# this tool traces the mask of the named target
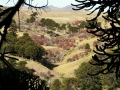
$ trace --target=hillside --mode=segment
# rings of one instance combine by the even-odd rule
[[[75,5],[78,11],[71,10],[72,6],[67,6],[62,8],[58,8],[53,6],[39,10],[36,9],[38,8],[40,9],[42,7],[37,7],[32,6],[32,3],[27,4],[25,1],[23,3],[22,1],[18,2],[16,7],[19,11],[19,2],[29,6],[28,8],[26,7],[21,8],[20,12],[15,14],[16,10],[13,6],[5,10],[0,10],[2,15],[0,20],[2,25],[1,28],[1,60],[0,64],[1,76],[1,83],[0,88],[6,88],[18,88],[35,89],[39,88],[41,90],[41,88],[47,90],[91,90],[111,90],[116,89],[114,90],[120,89],[118,81],[119,77],[119,39],[119,27],[117,27],[119,23],[119,10],[113,8],[120,5],[116,2],[112,9],[109,5],[107,13],[102,13],[106,7],[107,3],[103,1],[98,2],[93,0],[79,1],[75,0],[81,4]],[[92,6],[89,10],[94,9],[95,3],[100,5],[95,10],[89,12],[87,7]],[[82,8],[85,8],[85,12]],[[8,18],[8,23],[6,22]]]
[[[45,40],[44,44],[42,46],[51,54],[45,57],[50,57],[48,58],[52,60],[48,61],[53,63],[51,64],[58,65],[52,69],[46,67],[41,64],[30,60],[30,61],[27,60],[28,63],[27,66],[36,70],[37,74],[40,74],[40,72],[45,72],[46,74],[50,71],[54,76],[54,78],[60,78],[61,76],[68,77],[74,77],[74,71],[80,66],[82,62],[86,62],[90,60],[93,54],[92,50],[93,50],[94,47],[93,44],[97,39],[96,37],[92,37],[92,35],[88,34],[87,33],[85,29],[81,30],[81,32],[73,34],[63,33],[63,31],[53,31],[58,33],[62,34],[61,35],[57,37],[54,37],[47,34],[45,30],[43,32],[43,27],[39,26],[38,25],[36,30],[34,27],[34,24],[26,24],[26,19],[30,17],[31,16],[29,16],[32,12],[26,8],[22,8],[20,12],[20,14],[21,26],[25,25],[31,29],[33,30],[28,30],[25,28],[21,28],[22,31],[21,32],[17,32],[18,36],[18,37],[22,36],[24,32],[28,32],[31,37],[34,36],[36,39],[37,37],[39,38],[35,40]],[[58,23],[65,23],[69,22],[72,23],[76,21],[77,20],[81,20],[83,21],[89,18],[90,18],[94,17],[96,13],[93,14],[89,16],[86,14],[90,13],[83,10],[79,11],[75,11],[69,10],[68,11],[62,10],[48,10],[44,11],[42,10],[38,12],[40,12],[40,15],[37,15],[37,21],[40,21],[41,18],[49,18],[53,20]],[[90,52],[87,52],[84,48],[84,47],[86,43],[89,43],[91,50]],[[18,22],[18,18],[17,15],[14,17],[17,22]],[[67,44],[69,45],[73,45],[68,49],[64,49],[68,47]],[[71,60],[77,55],[79,55],[75,60]],[[104,22],[103,21],[100,16],[100,22]],[[60,45],[64,45],[62,46],[57,45],[58,43],[58,41]],[[48,44],[51,43],[53,43],[49,45],[45,45]],[[40,37],[43,35],[45,37]],[[50,55],[54,55],[55,56],[50,56]],[[66,45],[66,47],[62,47]],[[84,54],[86,55],[81,55]],[[34,9],[33,11],[35,11]],[[33,28],[35,29],[32,29]]]
[[[81,64],[81,63],[86,62],[88,62],[91,58],[92,54],[88,55],[87,57],[81,58],[77,60],[72,62],[68,62],[60,65],[59,66],[54,68],[53,71],[60,75],[64,76],[65,77],[74,77],[75,71]]]
[[[86,14],[88,14],[91,13],[83,10],[79,11],[67,10],[68,11],[64,10],[44,10],[46,11],[42,10],[38,10],[39,14],[37,17],[38,21],[39,20],[42,18],[49,18],[55,20],[55,21],[60,23],[71,22],[75,20],[86,20],[86,18],[91,18],[95,16],[95,13],[91,14],[90,16]],[[26,8],[22,8],[20,12],[20,17],[21,21],[27,20],[25,19],[29,17],[29,16],[32,12],[30,9]],[[18,22],[18,14],[16,14],[15,18]],[[33,9],[33,11],[37,11],[35,10]]]
[[[61,8],[56,7],[52,5],[50,5],[46,7],[45,10],[66,10],[64,11],[72,10],[73,6],[72,5],[68,5]]]
[[[57,78],[60,79],[60,76],[53,71],[46,67],[42,65],[42,64],[35,61],[23,58],[19,57],[15,57],[19,59],[19,61],[26,61],[27,62],[26,67],[31,68],[29,69],[33,69],[37,72],[35,72],[36,75],[42,77],[40,78],[45,79],[48,75],[48,78],[51,74],[52,75],[54,76],[50,79],[52,80]],[[49,76],[49,74],[50,74],[50,75]]]

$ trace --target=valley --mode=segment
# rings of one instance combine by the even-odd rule
[[[68,34],[67,35],[66,30],[59,31],[61,30],[57,30],[53,31],[56,32],[60,33],[60,36],[57,37],[51,36],[50,35],[46,33],[45,27],[37,26],[35,23],[31,24],[32,23],[28,24],[26,23],[26,19],[30,17],[29,16],[32,12],[26,8],[23,8],[20,12],[20,21],[21,29],[20,33],[18,30],[17,34],[19,38],[20,37],[23,35],[24,32],[30,33],[29,34],[33,39],[33,40],[40,43],[41,39],[42,40],[45,42],[41,42],[43,47],[48,51],[53,53],[57,52],[56,53],[55,55],[59,54],[58,56],[57,58],[61,60],[60,61],[58,60],[56,61],[51,59],[53,64],[57,65],[59,66],[55,67],[51,70],[49,68],[46,70],[45,71],[49,70],[55,73],[60,77],[61,75],[64,77],[74,77],[74,73],[73,72],[79,67],[82,62],[86,62],[90,60],[92,55],[94,54],[92,51],[94,47],[93,44],[97,39],[96,37],[93,37],[88,34],[87,33],[85,29],[83,29],[78,33]],[[40,15],[37,15],[36,22],[38,22],[43,18],[49,18],[60,24],[73,23],[78,20],[86,21],[86,18],[91,18],[95,16],[95,13],[90,16],[86,14],[90,13],[83,10],[81,11],[75,11],[53,10],[48,10],[46,11],[39,11]],[[47,68],[46,67],[38,64],[36,64],[32,61],[31,60],[28,64],[28,67],[35,69],[37,73],[40,73],[40,69],[44,71],[43,67]],[[89,43],[90,47],[91,50],[89,54],[81,56],[79,54],[84,52],[85,51],[84,46],[87,43]],[[18,18],[17,14],[14,18],[16,21],[17,22],[19,21]],[[72,45],[73,46],[67,46],[67,42],[72,42],[71,43]],[[71,59],[72,57],[77,59],[69,61],[70,57]],[[47,56],[48,58],[53,57],[51,56]],[[28,26],[31,27],[29,31]],[[69,39],[72,40],[74,41],[69,41]],[[44,37],[40,37],[43,35],[44,35]],[[64,42],[63,44],[59,42]],[[37,40],[39,40],[40,38],[40,41],[36,41]],[[60,57],[59,55],[63,55]],[[87,34],[87,37],[84,36],[86,36]],[[56,45],[59,44],[61,45]],[[63,45],[65,45],[66,43],[66,46]],[[74,56],[76,55],[77,57]],[[35,11],[34,9],[33,11]],[[35,39],[36,37],[36,40]],[[66,41],[65,40],[66,38]],[[64,41],[61,41],[62,40]],[[51,43],[53,44],[50,44]],[[69,43],[68,44],[69,45]]]
[[[33,0],[20,0],[16,1],[12,0],[8,0],[6,4],[2,4],[7,1],[4,0],[0,6],[0,90],[62,90],[119,90],[120,88],[120,42],[120,21],[119,1],[115,0],[111,1],[107,0],[75,0],[75,2],[61,0],[57,2],[53,0],[49,2],[48,0],[46,1],[46,5],[42,0],[41,2]],[[11,2],[13,2],[13,6],[11,6]],[[36,2],[40,2],[38,3],[35,5]],[[42,2],[44,3],[42,6]]]
[[[26,33],[29,33],[28,34],[33,41],[38,45],[40,45],[44,48],[47,53],[47,54],[42,57],[44,58],[39,61],[41,62],[37,62],[36,60],[24,58],[16,56],[15,57],[19,58],[19,61],[25,61],[27,62],[26,67],[30,68],[35,70],[35,75],[39,76],[43,79],[47,79],[48,81],[50,80],[51,82],[56,79],[68,78],[70,77],[71,78],[75,77],[76,70],[78,69],[83,62],[87,62],[91,60],[93,55],[94,55],[93,50],[94,49],[96,44],[98,44],[97,39],[98,38],[91,34],[89,34],[86,30],[85,26],[86,22],[86,19],[90,19],[94,17],[95,17],[96,13],[94,13],[91,15],[86,15],[90,12],[83,11],[85,10],[77,11],[73,11],[55,10],[39,11],[40,14],[36,14],[36,16],[34,22],[31,23],[32,12],[33,11],[26,9],[28,8],[22,8],[20,11],[19,19],[17,15],[17,13],[14,18],[17,24],[17,26],[21,28],[19,29],[18,27],[17,33],[17,37],[19,38],[23,36],[25,32]],[[104,26],[103,20],[101,19],[99,20],[102,26]],[[36,12],[34,9],[33,12]],[[20,19],[20,23],[19,21]]]

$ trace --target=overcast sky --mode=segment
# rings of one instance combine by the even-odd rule
[[[48,5],[52,5],[56,7],[63,7],[68,5],[71,5],[72,2],[74,4],[78,2],[75,2],[75,0],[48,0]],[[4,5],[4,6],[11,6],[14,5],[14,3],[15,1],[17,1],[17,0],[10,0],[10,1],[9,0],[3,0],[0,2],[0,5]],[[37,6],[40,6],[40,5],[46,5],[47,2],[47,0],[33,0],[33,3],[35,5],[37,4]],[[29,0],[26,0],[29,1]],[[9,2],[8,1],[9,1]],[[14,1],[14,2],[13,1]],[[8,2],[8,3],[7,2]],[[7,4],[6,4],[7,3]]]

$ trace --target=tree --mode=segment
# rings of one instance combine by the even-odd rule
[[[86,21],[82,21],[78,27],[81,29],[84,29],[86,25]]]
[[[31,38],[28,33],[24,33],[22,37],[18,38],[18,40],[16,41],[14,45],[14,49],[16,53],[16,55],[17,55],[28,58],[29,59],[31,59],[39,61],[42,57],[44,54],[45,56],[45,52],[46,53],[44,48],[40,45],[37,45]]]
[[[29,20],[30,24],[31,23],[35,22],[35,17],[31,16]]]
[[[59,79],[55,79],[52,84],[51,89],[52,90],[61,90],[62,84],[60,80]]]
[[[17,63],[16,64],[16,60],[10,59],[8,59],[9,63],[13,66],[15,67]]]
[[[29,42],[33,42],[33,41],[30,37],[28,33],[24,33],[22,37],[18,38],[18,42],[17,40],[15,44],[18,45],[23,45]]]
[[[25,61],[19,61],[16,66],[16,68],[22,71],[26,71],[24,70],[29,71],[29,68],[28,68],[24,66],[28,63]]]
[[[14,52],[14,46],[10,44],[8,44],[4,46],[3,49],[4,50],[6,51],[4,52]]]
[[[21,46],[22,45],[14,45],[14,50],[17,54],[19,50],[19,49]]]
[[[43,18],[39,21],[42,23],[44,23],[45,19],[46,18]]]
[[[17,40],[17,36],[16,33],[12,32],[14,33],[8,33],[6,36],[6,42],[3,43],[5,43],[14,45]]]
[[[48,18],[48,19],[43,18],[39,21],[41,22],[41,26],[46,26],[48,29],[55,30],[55,28],[58,28],[59,26],[60,25],[53,20]]]
[[[30,19],[28,17],[26,20],[27,23],[30,23]]]
[[[100,76],[99,75],[93,76],[88,75],[88,73],[94,73],[95,71],[99,71],[99,68],[94,66],[93,66],[87,62],[83,62],[85,63],[82,63],[76,71],[76,75],[78,84],[78,86],[80,89],[81,90],[87,90],[85,89],[90,90],[102,90],[102,84],[100,80]]]
[[[61,29],[66,29],[66,24],[62,24],[61,27]]]
[[[86,49],[90,49],[90,47],[89,43],[86,43],[85,48]]]
[[[36,18],[36,16],[39,14],[37,12],[33,12],[30,16],[30,18],[27,18],[26,21],[27,23],[31,23],[35,22]]]
[[[31,59],[35,59],[36,58],[38,53],[39,53],[38,48],[34,46],[28,46],[25,50],[25,56]]]
[[[9,53],[4,52],[0,52],[0,61],[2,61],[7,67],[8,68],[0,69],[0,90],[28,90],[28,89],[33,90],[43,90],[48,89],[45,84],[45,81],[44,80],[40,80],[39,77],[35,76],[32,74],[28,73],[24,71],[20,71],[15,69],[6,59],[5,57],[9,58],[13,58],[14,57],[7,56],[5,55]],[[46,6],[47,5],[43,6],[33,6],[32,4],[32,0],[29,0],[29,2],[28,4],[26,0],[18,0],[17,3],[13,4],[15,5],[7,8],[5,8],[1,5],[0,6],[4,8],[4,10],[1,10],[0,13],[0,28],[3,28],[2,34],[0,30],[0,37],[1,35],[0,42],[0,49],[1,51],[4,42],[6,42],[6,36],[8,32],[8,30],[11,24],[12,20],[14,16],[18,11],[19,14],[19,11],[21,7],[21,6],[26,5],[32,9],[33,8],[35,8],[37,10],[42,8]],[[14,59],[16,59],[15,57]],[[8,71],[9,69],[9,73]]]
[[[64,84],[63,89],[64,90],[77,90],[78,86],[77,88],[77,79],[75,78],[65,78],[63,81]]]
[[[37,17],[35,16],[39,14],[37,12],[33,12],[30,16],[33,17]]]
[[[18,51],[18,55],[22,57],[24,57],[25,47],[23,46],[21,46]]]
[[[13,36],[17,37],[16,31],[17,33],[17,28],[15,27],[10,27],[9,30],[9,34],[11,34]]]
[[[80,9],[92,10],[92,11],[89,15],[96,11],[96,10],[98,11],[96,16],[93,19],[89,20],[89,26],[86,27],[88,28],[87,30],[88,32],[93,34],[99,38],[99,41],[103,44],[101,45],[96,45],[96,50],[93,51],[96,53],[93,57],[93,59],[97,62],[92,65],[104,66],[98,73],[97,71],[95,75],[100,73],[104,74],[109,73],[112,71],[115,73],[117,78],[120,77],[120,45],[120,31],[119,33],[120,27],[120,22],[119,18],[120,16],[119,12],[120,6],[120,2],[117,0],[80,0],[82,1],[75,0],[81,4],[76,5],[72,4],[72,5],[76,7],[74,10],[82,10]],[[97,19],[101,14],[104,19],[110,22],[110,26],[109,28],[105,27],[99,27],[98,24]],[[99,58],[98,55],[102,56],[100,57],[104,56],[104,58]],[[103,12],[106,12],[104,15]],[[97,7],[95,6],[98,5]]]
[[[32,76],[34,75],[30,72],[34,71],[26,67],[25,66],[26,62],[25,61],[21,61],[16,63],[16,61],[11,59],[8,59],[8,62],[12,65],[14,65],[14,68],[18,68],[13,72],[11,72],[9,68],[5,66],[3,62],[0,61],[0,83],[1,87],[0,85],[0,90],[10,90],[8,89],[13,90],[30,90],[28,89],[33,90],[50,90],[48,89],[47,88],[45,84],[45,81],[41,80],[43,81],[39,80],[39,78],[35,76]]]
[[[118,87],[119,89],[120,84],[117,80],[116,82],[115,73],[108,73],[110,74],[102,75],[101,76],[101,80],[103,88],[107,89],[108,90],[117,90]]]
[[[78,27],[76,27],[70,26],[69,29],[70,32],[78,32]]]

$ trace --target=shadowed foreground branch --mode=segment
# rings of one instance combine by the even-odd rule
[[[19,12],[20,8],[24,5],[28,5],[30,8],[41,9],[45,7],[46,6],[48,5],[43,6],[39,7],[35,6],[33,6],[31,2],[33,1],[31,0],[29,0],[29,3],[26,2],[26,0],[18,0],[16,4],[14,6],[6,8],[1,5],[0,6],[0,10],[1,8],[4,10],[0,11],[0,29],[4,28],[3,29],[3,30],[4,31],[0,30],[0,59],[4,64],[4,65],[8,66],[5,68],[0,68],[0,90],[46,90],[50,89],[46,87],[45,81],[40,79],[39,77],[35,76],[31,73],[28,73],[24,71],[20,71],[15,69],[6,59],[6,57],[11,59],[11,58],[15,60],[17,59],[10,57],[6,56],[6,54],[13,53],[15,52],[5,52],[5,49],[4,52],[1,51],[3,43],[6,41],[6,36],[8,32],[8,29],[10,26],[13,18],[16,13]],[[8,0],[9,3],[10,0]],[[0,66],[2,67],[2,65]]]
[[[120,19],[119,21],[120,13],[119,11],[120,7],[120,2],[117,0],[75,0],[80,4],[75,5],[73,4],[71,5],[75,6],[74,10],[79,10],[83,9],[88,10],[92,10],[90,14],[89,15],[96,11],[97,9],[97,16],[90,20],[88,20],[89,24],[89,26],[86,26],[88,30],[87,29],[88,33],[91,33],[98,37],[98,41],[102,44],[100,45],[96,45],[96,50],[94,50],[95,54],[93,57],[95,63],[91,63],[91,64],[99,66],[100,66],[104,67],[94,75],[101,73],[104,74],[105,74],[113,72],[116,73],[116,78],[120,77]],[[106,21],[110,22],[110,26],[109,28],[105,27],[98,27],[98,22],[96,20],[100,15],[104,15],[102,16]]]

